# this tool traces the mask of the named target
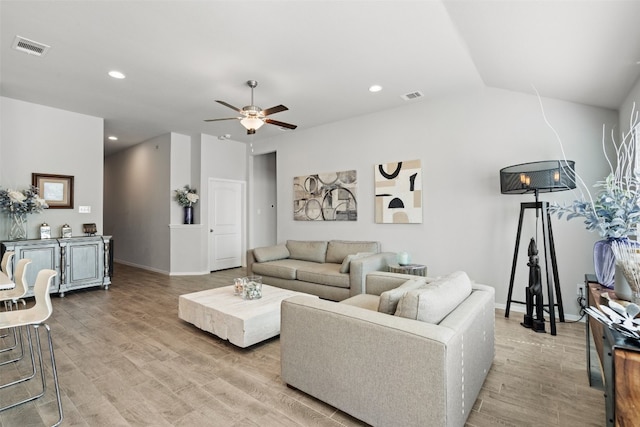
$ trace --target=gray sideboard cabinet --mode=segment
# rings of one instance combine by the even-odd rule
[[[79,236],[70,238],[3,241],[0,250],[0,255],[7,251],[15,251],[14,266],[20,258],[30,258],[32,262],[27,273],[27,281],[30,289],[27,296],[32,296],[35,279],[39,271],[43,269],[52,269],[58,273],[51,288],[51,293],[57,293],[63,298],[66,291],[98,286],[107,290],[111,282],[110,277],[110,244],[111,236]]]

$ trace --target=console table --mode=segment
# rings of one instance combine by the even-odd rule
[[[38,272],[43,269],[51,269],[57,272],[49,293],[58,293],[62,298],[67,291],[90,287],[99,286],[107,289],[110,283],[110,270],[111,250],[110,246],[111,236],[78,236],[68,238],[34,239],[5,241],[1,242],[0,251],[0,257],[7,251],[15,251],[14,264],[21,258],[28,258],[33,261],[29,266],[26,277],[29,288],[27,296],[33,296],[33,288]]]
[[[640,341],[627,338],[590,317],[586,321],[587,369],[589,377],[589,384],[591,385],[590,342],[592,338],[600,359],[605,391],[606,427],[635,425],[639,422],[640,406]],[[607,293],[611,299],[615,299],[615,292],[600,285],[594,275],[586,274],[585,279],[587,306],[593,306],[599,309],[600,305],[606,303],[601,294]]]

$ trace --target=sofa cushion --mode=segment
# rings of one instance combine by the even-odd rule
[[[252,270],[253,274],[258,275],[269,276],[284,279],[295,280],[298,264],[293,260],[283,259],[285,260],[279,260],[262,263],[254,263],[252,266]]]
[[[409,279],[397,288],[386,291],[380,294],[379,305],[378,303],[377,311],[388,314],[395,314],[398,303],[404,294],[411,290],[417,289],[421,287],[425,286],[426,282],[425,278],[417,278],[413,279]]]
[[[358,294],[344,300],[340,301],[340,304],[345,304],[355,306],[369,310],[376,311],[378,307],[379,303],[379,296],[375,295],[365,294]]]
[[[289,252],[285,244],[280,245],[272,246],[256,248],[253,250],[254,256],[257,262],[265,262],[283,259],[289,258]]]
[[[352,260],[363,258],[375,254],[372,252],[361,252],[359,253],[347,255],[344,259],[341,264],[340,271],[342,273],[349,273],[350,271],[350,265]]]
[[[380,252],[380,246],[379,242],[371,241],[352,241],[330,240],[328,244],[326,255],[326,262],[331,263],[342,263],[346,256],[362,252],[369,252],[376,253]]]
[[[314,264],[310,263],[297,269],[297,279],[303,281],[324,285],[345,288],[350,288],[349,274],[344,274],[339,272],[340,264],[327,263],[319,264]]]
[[[289,258],[293,259],[309,261],[319,263],[324,263],[326,257],[327,245],[327,241],[301,241],[287,240],[286,246],[290,254]]]
[[[459,271],[438,279],[425,285],[421,288],[409,291],[403,295],[398,303],[397,309],[394,315],[402,317],[423,321],[428,323],[437,324],[443,319],[471,294],[472,287],[470,279],[465,272]]]

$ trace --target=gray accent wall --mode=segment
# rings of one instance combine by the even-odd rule
[[[513,196],[500,194],[499,169],[519,163],[562,158],[562,149],[552,130],[545,123],[537,96],[490,88],[439,99],[416,101],[400,108],[308,129],[303,128],[266,141],[254,143],[254,155],[277,151],[278,211],[278,242],[294,239],[329,239],[380,240],[384,251],[408,251],[413,262],[428,265],[428,276],[441,276],[460,269],[466,271],[472,279],[495,287],[498,306],[505,306],[521,202],[534,202],[534,195]],[[617,111],[543,98],[542,103],[548,119],[560,136],[567,158],[575,161],[578,173],[589,186],[606,176],[608,169],[601,147],[602,126],[618,126]],[[358,174],[358,222],[306,222],[293,220],[292,181],[296,175],[356,169]],[[423,172],[423,224],[374,224],[374,166],[380,163],[420,158]],[[576,284],[583,282],[585,273],[593,273],[593,245],[599,235],[586,231],[580,219],[568,222],[554,217],[552,221],[565,313],[577,315]],[[513,299],[523,300],[528,278],[526,249],[529,239],[536,236],[536,217],[531,209],[525,217]],[[580,195],[569,191],[542,195],[541,200],[570,202]],[[541,247],[542,235],[539,228],[538,235]]]
[[[21,190],[31,185],[31,173],[70,175],[74,177],[74,209],[48,209],[41,213],[28,215],[28,238],[40,238],[39,227],[44,221],[50,225],[52,237],[61,237],[61,226],[67,223],[72,227],[73,236],[82,235],[82,223],[96,223],[98,234],[105,234],[103,228],[103,159],[104,155],[103,132],[104,124],[102,118],[85,115],[5,97],[0,97],[0,187]],[[8,239],[8,220],[6,215],[0,213],[0,240]],[[90,206],[91,213],[78,213],[78,206]]]
[[[129,149],[108,157],[105,163],[104,173],[106,185],[105,196],[105,230],[114,237],[114,257],[116,261],[160,272],[170,272],[170,238],[169,225],[171,215],[177,216],[177,210],[171,209],[171,190],[170,183],[172,134],[165,134],[139,144]]]
[[[105,229],[112,233],[116,248],[115,261],[166,274],[185,275],[207,274],[209,269],[208,181],[212,178],[246,181],[246,144],[231,140],[222,141],[215,137],[202,134],[190,136],[174,133],[162,135],[105,158],[105,179],[108,183],[105,195]],[[194,207],[195,224],[183,225],[183,210],[174,199],[174,190],[187,185],[197,188],[200,199]]]

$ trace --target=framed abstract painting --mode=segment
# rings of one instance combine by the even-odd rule
[[[375,179],[375,223],[422,223],[422,173],[420,160],[412,160],[387,163],[376,165],[374,173]]]
[[[294,195],[294,220],[303,221],[357,221],[357,174],[355,170],[344,171],[309,175],[294,177],[293,187]]]

